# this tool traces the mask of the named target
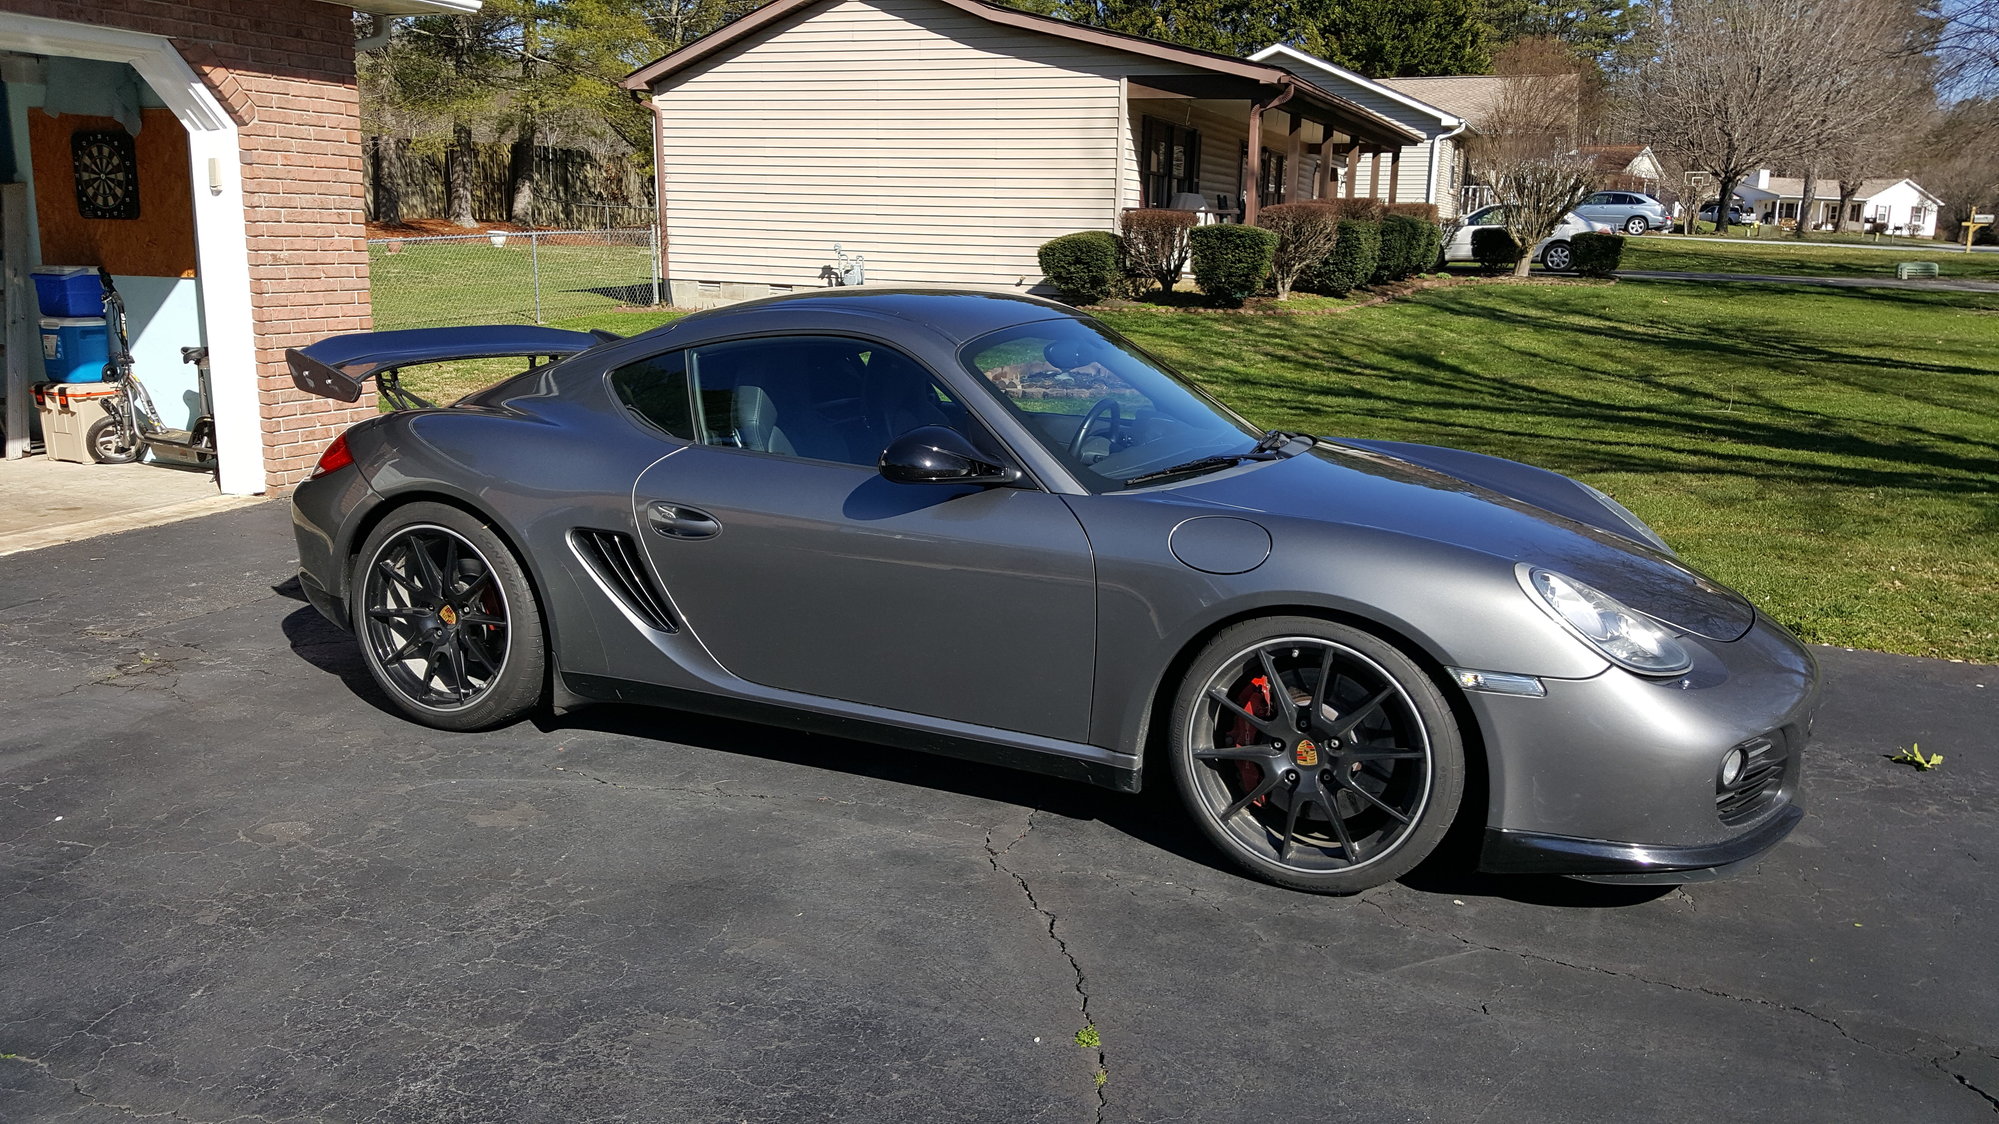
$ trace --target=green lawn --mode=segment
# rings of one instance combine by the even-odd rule
[[[461,325],[550,322],[652,301],[652,250],[643,233],[609,232],[599,235],[553,235],[531,240],[524,234],[511,235],[497,248],[484,238],[413,239],[370,243],[371,296],[376,329]]]
[[[1688,560],[1734,586],[1809,641],[1924,655],[1999,662],[1999,295],[1660,282],[1528,284],[1499,282],[1435,289],[1387,304],[1319,315],[1204,314],[1137,308],[1105,312],[1102,318],[1170,360],[1260,424],[1454,446],[1526,461],[1577,476],[1615,495],[1658,528]],[[676,315],[665,312],[598,313],[562,324],[636,333]]]
[[[1621,266],[1628,269],[1647,270],[1893,278],[1898,261],[1930,261],[1938,264],[1940,277],[1981,280],[1999,280],[1999,253],[1965,253],[1946,244],[1934,243],[1896,253],[1834,245],[1782,243],[1756,244],[1651,237],[1626,240]]]

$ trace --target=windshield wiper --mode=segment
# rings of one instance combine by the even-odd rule
[[[1287,432],[1273,429],[1265,433],[1248,452],[1214,455],[1195,459],[1163,469],[1139,475],[1123,481],[1122,486],[1128,488],[1163,479],[1225,468],[1248,462],[1280,459],[1281,449],[1300,438],[1316,445],[1317,438],[1304,434]]]

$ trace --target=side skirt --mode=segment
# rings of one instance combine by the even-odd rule
[[[1036,750],[933,729],[921,729],[849,715],[816,712],[778,704],[643,683],[613,677],[563,672],[560,677],[569,694],[588,700],[649,705],[882,744],[1084,782],[1124,793],[1141,791],[1141,770],[1114,760],[1126,756],[1094,746],[1075,745],[1070,753]]]

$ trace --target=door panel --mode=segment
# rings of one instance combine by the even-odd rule
[[[892,484],[870,468],[734,448],[694,446],[651,467],[637,482],[634,498],[647,556],[693,632],[732,675],[766,686],[1072,741],[1087,738],[1095,657],[1096,598],[1090,544],[1064,500],[1035,490]]]

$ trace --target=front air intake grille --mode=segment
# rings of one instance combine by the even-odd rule
[[[676,632],[677,627],[665,597],[654,582],[631,536],[618,532],[579,528],[572,532],[571,539],[578,556],[589,566],[599,581],[623,606],[648,627],[661,632]]]
[[[1719,790],[1716,799],[1717,812],[1722,823],[1733,826],[1754,819],[1768,808],[1782,789],[1788,762],[1782,735],[1774,733],[1745,741],[1740,746],[1747,758],[1742,774],[1734,785]]]

